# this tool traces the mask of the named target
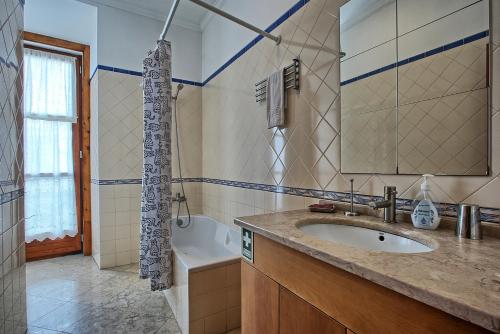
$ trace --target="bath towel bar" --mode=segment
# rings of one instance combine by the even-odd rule
[[[300,60],[298,58],[294,59],[292,65],[287,66],[283,69],[283,73],[285,80],[285,90],[292,88],[299,91],[300,85]],[[256,102],[261,102],[266,100],[267,78],[260,81],[255,84],[255,94]]]

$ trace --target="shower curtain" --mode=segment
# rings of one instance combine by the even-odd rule
[[[144,129],[144,166],[142,182],[141,215],[140,278],[150,278],[151,290],[162,290],[170,288],[172,284],[171,208],[171,179],[172,175],[171,166],[171,123],[172,117],[171,102],[171,47],[170,42],[159,40],[154,51],[149,51],[143,63],[143,79]]]

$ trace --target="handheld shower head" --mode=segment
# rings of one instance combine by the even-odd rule
[[[173,99],[177,99],[178,96],[180,91],[183,89],[184,85],[181,83],[180,82],[177,86],[177,89],[175,95],[172,96]]]

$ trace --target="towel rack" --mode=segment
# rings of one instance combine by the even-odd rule
[[[286,66],[283,70],[285,90],[291,88],[296,89],[294,90],[299,90],[300,86],[300,62],[298,58],[294,58],[292,65]],[[266,98],[267,78],[260,81],[255,84],[255,89],[256,93],[255,94],[256,102],[261,102],[267,99]]]

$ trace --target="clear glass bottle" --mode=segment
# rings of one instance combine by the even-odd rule
[[[421,189],[416,198],[412,204],[413,210],[411,216],[413,224],[416,228],[425,229],[435,230],[439,225],[441,219],[439,213],[438,209],[433,202],[431,194],[430,184],[428,183],[428,179],[434,176],[429,174],[423,174],[424,181],[421,185]]]

